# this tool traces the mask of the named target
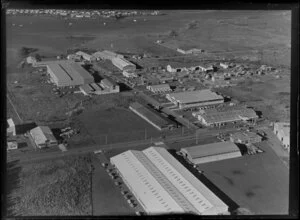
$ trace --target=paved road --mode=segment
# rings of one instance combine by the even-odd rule
[[[121,149],[125,149],[139,147],[150,146],[153,142],[164,141],[166,144],[174,142],[181,142],[195,140],[196,143],[196,138],[200,139],[205,138],[216,136],[221,132],[232,132],[238,130],[235,128],[228,128],[224,129],[204,130],[199,130],[197,138],[195,134],[177,135],[166,137],[166,139],[158,138],[154,138],[146,140],[140,140],[131,142],[111,144],[105,145],[99,145],[95,144],[88,146],[83,146],[79,148],[70,148],[68,151],[64,152],[59,151],[59,149],[53,149],[53,151],[33,151],[23,153],[21,152],[14,152],[8,153],[8,161],[18,160],[22,163],[26,163],[35,162],[54,159],[60,157],[83,154],[93,152],[100,149],[104,150]]]

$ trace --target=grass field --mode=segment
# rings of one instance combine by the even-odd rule
[[[9,215],[18,216],[45,216],[68,215],[92,215],[91,194],[91,177],[89,173],[91,170],[91,161],[90,156],[86,155],[87,156],[69,157],[46,162],[27,164],[20,167],[17,163],[12,166],[8,165],[8,186],[14,185],[14,189],[9,190]]]
[[[203,164],[199,165],[199,169],[204,171],[204,175],[214,184],[226,194],[241,207],[247,208],[255,214],[266,215],[288,214],[289,178],[288,179],[289,171],[271,148],[264,142],[258,146],[266,152],[260,154],[215,162]]]
[[[151,137],[157,137],[161,134],[158,130],[135,114],[128,109],[114,108],[107,108],[102,110],[94,111],[87,111],[80,115],[79,119],[84,126],[87,131],[94,140],[99,144],[106,144],[106,135],[107,137],[107,143],[124,142],[134,140],[142,140],[146,138],[148,139]]]

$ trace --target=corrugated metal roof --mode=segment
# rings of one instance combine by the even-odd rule
[[[228,206],[224,203],[182,165],[165,149],[161,147],[151,147],[141,151],[143,152],[130,150],[111,158],[111,162],[115,165],[126,181],[133,193],[144,206],[147,213],[154,214],[187,213],[187,212],[197,214],[218,214],[228,210]]]
[[[181,103],[192,103],[203,102],[207,101],[223,99],[223,97],[213,92],[208,89],[206,89],[202,90],[191,91],[175,93],[166,94]]]
[[[212,155],[223,154],[231,152],[240,151],[238,147],[233,143],[229,141],[225,142],[220,142],[202,145],[193,146],[193,147],[182,148],[181,150],[187,152],[190,156],[193,159],[210,156]]]
[[[232,136],[231,134],[232,138],[242,140],[240,141],[245,141],[251,139],[261,138],[260,136],[253,132],[235,132],[237,133],[233,133]]]
[[[170,88],[169,84],[161,84],[157,85],[152,85],[148,86],[151,87],[153,89],[170,89]]]
[[[32,137],[37,145],[42,144],[44,144],[48,139],[51,142],[56,142],[56,139],[53,134],[51,130],[48,126],[39,126],[35,128],[31,130],[30,129],[30,133]]]

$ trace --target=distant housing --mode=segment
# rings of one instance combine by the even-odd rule
[[[278,123],[274,123],[274,132],[278,139],[280,140],[284,147],[285,148],[289,151],[290,149],[290,123],[280,122],[276,122]]]
[[[30,134],[34,142],[38,148],[50,147],[57,146],[58,143],[51,130],[48,126],[39,126],[35,128],[30,130]]]
[[[189,50],[185,50],[183,49],[177,48],[177,52],[184,54],[195,54],[202,53],[205,51],[203,49],[199,49],[195,48]]]
[[[169,100],[181,109],[186,108],[198,107],[200,106],[209,105],[220,104],[224,102],[224,98],[221,96],[207,89],[203,90],[189,91],[183,92],[166,94],[166,98]]]
[[[200,112],[196,116],[200,122],[207,126],[216,125],[223,125],[223,124],[235,122],[240,121],[245,121],[254,120],[258,118],[258,117],[253,109],[248,108],[244,107],[232,107],[219,110],[221,109],[208,109],[204,111]]]
[[[115,57],[112,59],[112,63],[118,68],[123,71],[135,71],[137,66],[132,63],[128,61],[124,58],[120,57]]]
[[[167,71],[171,73],[175,73],[187,71],[196,71],[209,72],[214,71],[214,68],[212,66],[204,67],[199,65],[197,66],[193,66],[188,68],[184,67],[176,68],[171,67],[171,65],[167,65],[166,70],[167,68]]]
[[[135,102],[130,104],[129,109],[131,110],[149,123],[159,130],[171,129],[171,128],[175,127],[175,124],[171,121],[169,119],[165,118],[158,113],[151,109],[145,106],[144,106],[137,102]]]
[[[228,206],[186,168],[179,162],[163,147],[151,147],[142,151],[130,150],[110,158],[110,162],[114,165],[125,183],[147,214],[151,215],[172,214],[185,214],[187,213],[197,215],[229,215]]]
[[[180,151],[182,155],[188,159],[191,163],[195,164],[199,164],[216,161],[227,159],[234,158],[242,156],[240,149],[233,143],[229,141],[227,142],[222,142],[214,143],[203,145],[199,145],[191,147],[183,148]]]
[[[46,66],[47,68],[47,72],[50,74],[51,80],[54,83],[59,87],[72,86],[87,84],[95,82],[94,81],[94,79],[92,75],[88,72],[80,65],[77,63],[72,62],[72,61],[63,60],[61,61],[53,61],[39,62],[35,65],[38,66]]]
[[[157,85],[153,85],[147,86],[147,89],[154,93],[160,93],[171,92],[172,90],[169,85],[170,84],[161,84]]]

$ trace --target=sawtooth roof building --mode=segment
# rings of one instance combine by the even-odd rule
[[[199,145],[180,149],[181,154],[194,164],[199,164],[221,160],[234,158],[242,156],[240,149],[233,143],[229,141],[225,142],[221,142],[208,144],[204,145]]]
[[[130,150],[110,158],[110,162],[115,166],[125,183],[137,199],[147,214],[154,215],[160,214],[187,213],[201,215],[209,215],[228,214],[228,206],[179,162],[164,148],[160,147],[151,147],[142,151]]]
[[[169,85],[170,84],[161,84],[157,85],[151,85],[147,86],[147,89],[154,93],[160,93],[171,92],[172,90]]]
[[[240,121],[245,121],[254,120],[258,118],[256,112],[252,109],[244,107],[231,107],[233,108],[228,108],[217,110],[219,109],[208,109],[196,115],[199,121],[203,124],[208,126],[215,125],[222,125],[228,123]]]
[[[54,83],[59,87],[71,86],[75,86],[80,85],[92,83],[94,82],[94,79],[92,75],[87,71],[79,64],[71,61],[64,60],[62,61],[51,61],[41,62],[36,65],[39,66],[46,66],[48,74],[50,74],[51,80]]]
[[[135,102],[130,104],[129,109],[145,120],[153,126],[159,130],[171,129],[171,128],[175,127],[175,124],[170,120],[162,116],[158,113],[151,109],[137,102]]]
[[[213,105],[220,104],[224,102],[224,98],[221,96],[213,92],[208,89],[203,89],[205,90],[190,91],[174,93],[167,94],[166,97],[169,100],[181,109],[186,108],[190,108],[203,106],[208,105]]]

